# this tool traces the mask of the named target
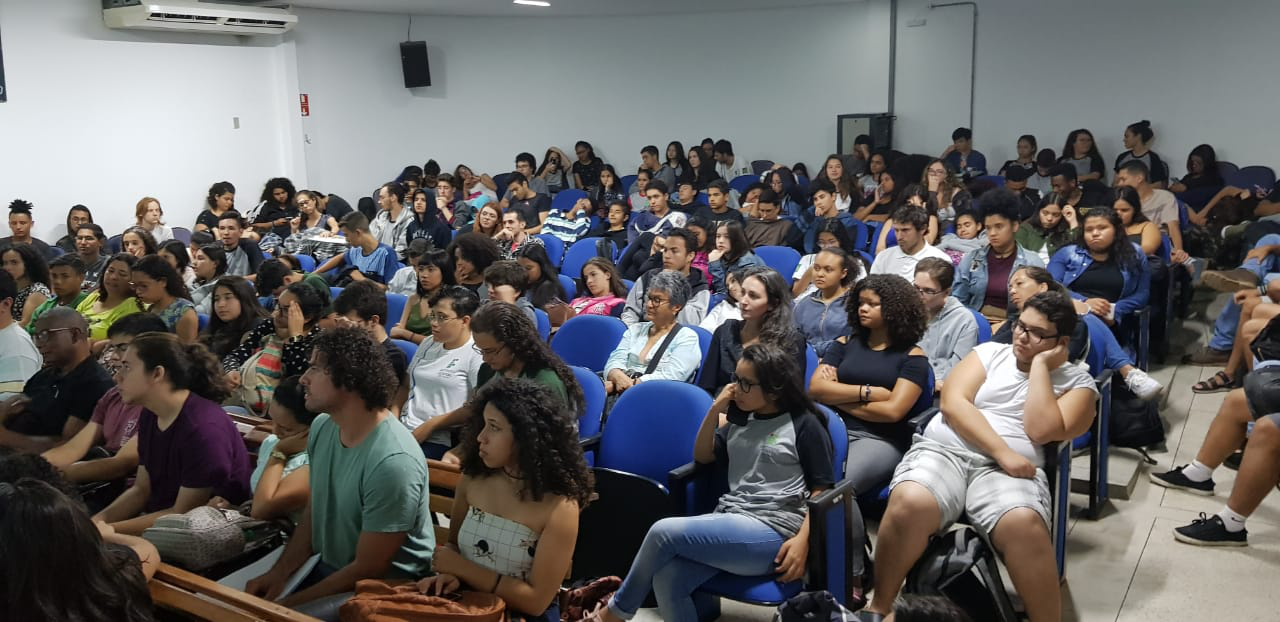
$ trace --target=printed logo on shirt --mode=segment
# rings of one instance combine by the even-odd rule
[[[780,444],[781,440],[777,433],[770,433],[764,440],[765,445],[775,445]]]

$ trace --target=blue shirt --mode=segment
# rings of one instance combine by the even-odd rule
[[[386,244],[381,244],[366,256],[359,247],[352,247],[344,255],[344,264],[356,267],[365,275],[381,283],[388,283],[400,267],[394,250]]]
[[[946,164],[954,171],[955,171],[962,177],[966,179],[980,177],[987,174],[987,166],[984,154],[972,149],[969,154],[965,157],[965,166],[962,168],[960,164],[962,155],[957,151],[952,151],[945,159]]]

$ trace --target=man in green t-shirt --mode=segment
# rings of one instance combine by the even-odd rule
[[[362,328],[345,327],[323,331],[315,340],[310,368],[301,378],[308,410],[321,413],[312,424],[308,444],[311,494],[309,504],[281,558],[269,572],[249,582],[245,591],[272,600],[278,597],[289,577],[314,553],[321,559],[312,576],[321,580],[281,601],[286,606],[294,606],[353,590],[358,579],[419,578],[429,574],[435,542],[429,509],[428,475],[424,455],[412,435],[388,410],[397,383],[384,350]]]

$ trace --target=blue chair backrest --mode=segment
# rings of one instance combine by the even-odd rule
[[[585,438],[593,436],[600,432],[604,406],[606,399],[604,384],[600,376],[583,367],[571,365],[570,367],[578,383],[582,388],[584,396],[584,410],[578,417],[579,438]]]
[[[827,407],[823,405],[818,405],[818,409],[827,417],[827,428],[833,442],[833,453],[834,481],[843,480],[848,453],[848,440],[847,429],[842,419]]]
[[[896,235],[896,230],[890,226],[887,233],[885,237],[885,249],[895,246],[897,242]]]
[[[551,328],[549,317],[545,311],[536,308],[534,309],[536,320],[536,329],[541,339],[545,341],[550,338]]]
[[[338,296],[344,289],[340,287],[330,287],[330,296],[331,294],[330,301],[335,300]]]
[[[811,345],[806,345],[805,364],[805,368],[803,381],[806,392],[808,391],[811,378],[818,366],[820,362],[815,350]]]
[[[701,360],[697,374],[695,376],[694,383],[697,383],[700,379],[703,369],[702,363],[706,361],[707,356],[713,336],[711,332],[698,326],[688,326],[693,329],[697,335],[699,340],[699,345],[701,353]]]
[[[419,346],[416,344],[410,341],[399,339],[392,339],[392,342],[405,354],[407,361],[412,361],[418,350]]]
[[[855,247],[860,250],[865,250],[874,256],[875,250],[875,246],[879,236],[880,231],[886,224],[880,221],[871,221],[865,224],[867,231],[867,236],[860,241],[856,241]]]
[[[1244,189],[1252,190],[1256,187],[1260,187],[1270,192],[1276,184],[1276,174],[1269,166],[1255,166],[1243,167],[1236,172],[1225,177],[1225,181],[1229,185]]]
[[[1167,233],[1162,233],[1161,246],[1159,250],[1159,255],[1166,265],[1171,262],[1171,256],[1172,246],[1171,239]]]
[[[597,466],[647,477],[665,486],[670,471],[691,461],[697,432],[712,402],[711,396],[697,386],[677,381],[656,380],[638,384],[628,390],[615,402],[604,430],[596,462]]]
[[[709,301],[708,306],[708,311],[713,309],[726,299],[725,294],[712,294]]]
[[[400,321],[407,304],[408,298],[404,295],[392,293],[387,293],[386,296],[388,307],[387,318],[383,318],[383,326],[393,326]]]
[[[758,177],[754,175],[742,175],[737,177],[736,177],[728,182],[731,189],[736,190],[739,194],[743,194],[750,185],[759,181]]]
[[[187,245],[190,245],[191,235],[191,231],[184,227],[173,227],[171,230],[173,237]]]
[[[1219,160],[1217,163],[1219,172],[1224,179],[1240,170],[1238,166],[1232,162]]]
[[[559,191],[552,199],[550,209],[566,212],[581,198],[587,198],[587,193],[582,190],[569,188]]]
[[[49,247],[52,258],[56,258],[65,254],[65,252],[62,248],[55,245]]]
[[[869,270],[870,265],[873,263],[874,259],[871,253],[865,250],[859,249],[855,251],[867,262],[867,269]]]
[[[810,188],[810,179],[802,175],[795,175],[795,181],[796,185],[802,195],[808,196]]]
[[[767,265],[780,273],[790,286],[795,271],[801,259],[799,252],[792,248],[781,246],[761,246],[754,249],[754,253]]]
[[[562,288],[564,289],[566,297],[565,302],[569,302],[576,298],[576,285],[575,280],[563,274],[559,274],[558,279]]]
[[[629,293],[634,286],[635,282],[627,279],[622,279],[622,282],[626,288]]]
[[[114,254],[121,252],[122,234],[118,234],[108,238],[107,245],[113,255]]]
[[[575,279],[580,278],[582,269],[589,260],[597,256],[597,242],[604,238],[594,237],[589,237],[577,241],[568,248],[564,256],[560,269],[561,275],[567,275]],[[617,251],[612,241],[608,241],[609,256],[604,258],[612,263]]]
[[[497,188],[496,193],[500,200],[508,192],[508,179],[511,173],[503,173],[493,176],[493,179]]]
[[[210,319],[209,315],[197,313],[198,321],[198,331],[203,332],[209,324]]]
[[[866,222],[854,219],[851,224],[847,228],[851,240],[853,240],[855,249],[864,248],[868,233],[868,227]],[[813,241],[816,247],[816,239]]]
[[[303,254],[295,254],[294,256],[299,262],[301,270],[306,273],[310,273],[314,271],[316,267],[316,261],[312,256]]]
[[[773,167],[774,162],[770,160],[756,160],[751,162],[753,174],[758,177]]]
[[[559,268],[562,262],[564,254],[564,244],[562,240],[550,234],[541,233],[533,236],[542,240],[548,256],[553,266]]]
[[[992,330],[990,322],[977,309],[967,308],[973,316],[977,324],[977,330],[978,344],[986,343],[992,339]]]
[[[998,175],[985,175],[973,180],[976,182],[982,182],[994,184],[997,187],[1003,187],[1006,181],[1005,177]]]
[[[609,356],[616,347],[627,327],[621,320],[613,317],[594,315],[578,315],[568,320],[560,327],[550,345],[552,350],[568,365],[577,366],[596,372],[601,372]]]
[[[638,176],[633,174],[634,175],[628,175],[621,177],[619,181],[623,192],[628,193],[632,185],[636,181]]]
[[[699,191],[696,197],[697,202],[703,205],[709,205],[709,199],[706,191]]]

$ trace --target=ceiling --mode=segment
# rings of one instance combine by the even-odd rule
[[[553,5],[547,8],[516,5],[509,0],[290,0],[289,4],[297,7],[406,14],[463,16],[550,17],[670,14],[720,12],[819,5],[846,4],[863,0],[587,0],[548,0]],[[230,0],[247,4],[269,4],[252,0]]]

